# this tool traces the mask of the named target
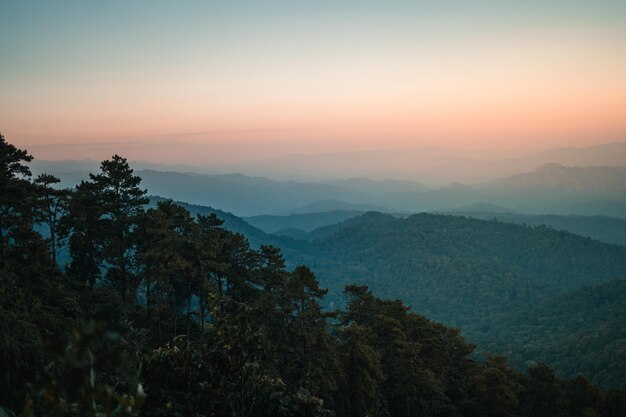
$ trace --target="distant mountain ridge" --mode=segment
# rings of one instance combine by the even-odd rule
[[[495,220],[510,223],[522,224],[532,226],[543,226],[552,228],[556,230],[564,230],[582,236],[608,243],[626,246],[626,219],[603,216],[556,215],[528,215],[511,212],[501,211],[502,212],[473,210],[470,207],[460,208],[456,210],[442,211],[442,214],[462,215],[474,218],[486,220]]]
[[[531,171],[544,164],[555,163],[567,166],[626,166],[626,142],[614,142],[605,144],[582,147],[571,147],[551,149],[519,156],[501,156],[496,152],[491,152],[428,147],[397,150],[362,151],[336,153],[287,155],[246,163],[232,165],[227,169],[243,172],[249,174],[285,178],[297,172],[299,176],[322,180],[332,177],[347,177],[358,176],[374,178],[382,178],[386,177],[410,180],[417,180],[430,187],[438,187],[455,182],[474,183],[486,182],[499,178]]]
[[[487,213],[491,214],[504,213],[514,213],[514,211],[506,207],[496,205],[483,202],[479,202],[465,206],[452,208],[437,211],[437,212],[446,214],[465,213]]]
[[[331,210],[333,211],[306,213],[300,213],[281,216],[271,215],[263,215],[243,218],[244,220],[258,228],[268,233],[274,233],[286,229],[299,230],[303,232],[310,232],[320,227],[336,224],[357,216],[363,214],[363,211],[353,210]]]
[[[304,214],[310,214],[327,212],[346,211],[354,211],[362,213],[369,211],[386,212],[393,212],[391,209],[369,204],[350,203],[339,199],[325,199],[308,204],[303,206],[297,207],[288,210],[283,214],[291,214],[295,215]]]
[[[538,167],[534,172],[517,174],[494,182],[490,187],[492,189],[500,187],[506,189],[510,192],[521,191],[530,191],[535,192],[540,191],[565,193],[578,192],[604,194],[615,193],[626,198],[626,166],[614,167],[568,167],[554,163],[550,163]]]
[[[376,181],[363,178],[315,182],[277,181],[262,177],[252,177],[242,174],[204,174],[193,172],[160,171],[149,169],[136,171],[149,193],[201,205],[218,207],[241,216],[252,216],[268,214],[312,213],[326,211],[345,210],[414,213],[428,211],[437,211],[480,204],[505,207],[516,212],[528,214],[541,214],[545,213],[587,215],[603,215],[626,218],[626,167],[569,167],[553,163],[533,168],[530,172],[520,173],[481,184],[469,185],[456,182],[442,188],[430,189],[415,181],[393,180]],[[80,164],[48,163],[49,173],[57,175],[63,180],[62,185],[73,186],[88,176],[88,171],[70,171],[66,169],[85,167]]]

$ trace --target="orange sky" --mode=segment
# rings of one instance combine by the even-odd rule
[[[3,55],[10,57],[5,71],[0,72],[0,129],[9,141],[24,146],[128,142],[186,143],[221,144],[240,145],[243,158],[252,159],[257,151],[246,152],[247,143],[258,150],[265,144],[276,154],[295,152],[327,152],[336,150],[433,146],[508,149],[537,149],[557,146],[586,145],[626,139],[626,34],[621,17],[577,14],[537,19],[542,9],[521,17],[503,15],[514,10],[465,16],[443,8],[429,11],[428,20],[419,9],[370,12],[347,8],[337,9],[325,1],[318,15],[277,4],[259,16],[244,7],[234,10],[175,10],[180,16],[164,34],[157,29],[166,22],[167,10],[127,9],[129,17],[119,22],[115,14],[124,3],[113,2],[107,9],[74,11],[13,9],[4,11],[19,21],[0,30],[17,42],[0,44]],[[88,145],[71,155],[92,157]],[[217,12],[224,14],[211,27]]]

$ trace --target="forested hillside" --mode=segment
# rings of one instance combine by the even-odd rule
[[[254,248],[266,242],[282,248],[288,264],[294,267],[301,263],[311,265],[330,292],[324,304],[328,309],[344,305],[343,286],[353,282],[369,285],[380,296],[402,299],[416,311],[463,329],[464,334],[483,352],[507,353],[516,367],[525,369],[529,361],[541,361],[551,364],[559,374],[570,377],[582,373],[605,387],[625,387],[624,374],[611,358],[621,358],[623,353],[620,315],[598,313],[606,306],[601,304],[578,303],[577,316],[595,317],[594,321],[575,323],[565,328],[558,319],[552,328],[543,321],[526,320],[542,306],[551,305],[560,306],[560,300],[579,286],[625,276],[623,249],[545,227],[516,226],[499,221],[479,221],[461,217],[423,214],[404,219],[373,213],[347,222],[318,229],[306,235],[310,243],[264,233],[237,217],[219,210],[177,202],[194,214],[214,214],[225,220],[224,227],[247,236]],[[579,344],[572,334],[594,334],[593,343]],[[289,221],[309,220],[309,216],[286,216]],[[554,282],[560,276],[566,277],[565,283]],[[528,342],[528,335],[533,335],[532,343]],[[152,198],[152,204],[163,199]],[[578,324],[581,333],[573,331]]]
[[[582,373],[598,384],[615,387],[625,385],[624,376],[626,372],[626,280],[617,280],[592,286],[586,286],[574,291],[562,293],[529,307],[515,308],[505,311],[501,315],[483,317],[475,328],[473,339],[479,342],[481,349],[507,354],[513,364],[523,369],[537,361],[549,363],[565,376],[572,377]]]
[[[321,288],[313,272],[304,265],[288,270],[279,250],[269,245],[253,250],[243,235],[227,231],[215,213],[192,215],[189,210],[168,200],[155,201],[146,209],[149,200],[126,160],[118,156],[101,163],[101,170],[72,190],[55,190],[56,178],[42,175],[32,180],[25,164],[31,157],[0,139],[0,415],[5,416],[276,416],[558,416],[595,415],[617,417],[626,413],[626,392],[601,390],[582,377],[564,381],[545,365],[535,365],[522,375],[507,365],[503,356],[473,360],[474,347],[461,337],[459,331],[433,322],[398,301],[383,301],[364,286],[345,286],[346,308],[333,312],[322,309],[326,290]],[[60,245],[68,245],[70,258],[66,270],[60,270],[55,257]],[[50,227],[47,239],[35,230],[36,224]]]
[[[328,211],[310,213],[292,214],[283,216],[271,215],[262,215],[243,218],[249,223],[263,230],[268,233],[276,233],[286,229],[297,229],[307,233],[319,228],[339,223],[365,213],[364,211],[352,210],[333,210]]]
[[[565,375],[588,374],[606,386],[626,387],[626,379],[609,358],[621,357],[624,353],[619,341],[623,339],[619,314],[598,314],[597,310],[603,311],[603,304],[578,303],[578,314],[597,318],[584,331],[604,333],[583,349],[570,335],[576,325],[572,322],[566,329],[556,320],[553,329],[541,321],[524,321],[522,326],[514,323],[537,311],[538,306],[561,306],[562,298],[583,286],[595,285],[626,277],[626,247],[612,245],[542,226],[535,227],[445,215],[419,214],[403,219],[377,213],[369,213],[340,224],[325,227],[310,233],[318,239],[308,242],[296,242],[299,249],[286,251],[288,261],[293,264],[306,263],[317,273],[322,285],[329,288],[328,303],[332,306],[343,305],[341,287],[351,282],[367,285],[378,295],[388,298],[398,298],[412,306],[413,310],[450,325],[459,326],[471,341],[479,343],[479,349],[510,354],[517,366],[524,367],[527,360],[543,360]],[[533,347],[529,346],[524,334],[533,334]],[[284,241],[282,247],[291,247],[295,241]],[[603,345],[607,340],[615,340],[611,344]],[[546,353],[550,349],[559,353]]]
[[[325,283],[337,282],[358,275],[380,294],[411,300],[420,311],[430,311],[440,319],[452,320],[454,316],[444,312],[445,299],[461,305],[481,307],[527,301],[533,297],[559,290],[576,289],[581,285],[597,283],[626,276],[626,248],[543,227],[530,227],[495,221],[487,221],[454,216],[419,214],[403,219],[377,213],[369,213],[337,225],[327,227],[313,232],[319,239],[301,245],[302,258],[294,262],[306,261],[320,271]],[[327,261],[328,269],[323,264],[322,259]]]
[[[608,243],[619,244],[626,247],[626,219],[605,216],[543,215],[527,215],[515,213],[498,212],[498,213],[473,210],[463,210],[459,209],[448,214],[462,215],[479,219],[490,220],[496,219],[503,222],[522,224],[533,226],[546,226],[558,230],[565,230],[578,235],[588,237]]]
[[[435,213],[470,217],[485,220],[496,220],[507,223],[514,223],[532,226],[545,226],[558,230],[562,230],[604,242],[626,246],[626,219],[604,216],[588,216],[544,214],[532,215],[515,213],[502,207],[481,203],[468,206],[440,211]],[[243,218],[249,223],[268,233],[283,234],[289,230],[300,230],[298,237],[306,240],[313,239],[316,235],[311,233],[316,229],[337,224],[365,213],[365,211],[351,210],[333,210],[313,213],[308,213],[285,215],[264,215]],[[396,217],[408,217],[407,213],[399,213]]]
[[[552,328],[543,321],[528,320],[541,306],[552,305],[558,310],[561,299],[581,285],[625,277],[623,249],[545,227],[516,226],[498,220],[480,221],[461,217],[423,214],[404,219],[373,213],[340,225],[332,225],[314,231],[306,236],[317,241],[306,242],[265,234],[234,215],[209,208],[179,203],[196,215],[214,213],[227,220],[223,226],[248,236],[255,248],[265,242],[282,247],[289,265],[308,263],[317,273],[330,292],[324,305],[333,309],[344,304],[343,286],[353,282],[369,285],[379,295],[391,298],[400,298],[416,311],[463,329],[464,334],[478,345],[478,350],[509,354],[515,366],[524,369],[529,361],[542,361],[550,364],[562,375],[572,377],[581,372],[606,387],[625,387],[624,373],[612,361],[623,356],[621,323],[617,314],[603,314],[605,304],[579,303],[576,308],[577,316],[595,317],[594,321],[573,322],[567,328],[557,319]],[[573,335],[594,334],[594,340],[582,346]],[[554,282],[560,276],[566,277],[565,283]],[[288,216],[287,219],[300,220],[300,216]],[[546,216],[568,220],[565,216]],[[532,343],[528,342],[528,335],[533,335]]]

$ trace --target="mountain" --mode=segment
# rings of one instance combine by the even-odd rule
[[[563,165],[588,167],[589,166],[626,166],[626,142],[613,142],[604,144],[585,147],[570,147],[550,149],[522,158],[537,166],[542,164],[546,164],[552,162]]]
[[[242,175],[202,175],[152,171],[145,170],[138,172],[144,186],[152,193],[191,203],[219,207],[226,211],[245,216],[282,212],[297,206],[301,206],[319,201],[326,198],[341,198],[356,201],[363,197],[360,192],[332,185],[305,183],[300,183],[293,181],[274,181],[264,178],[255,178]]]
[[[539,152],[512,155],[501,152],[490,151],[428,147],[394,150],[380,150],[300,155],[288,155],[233,165],[225,169],[254,175],[269,176],[277,178],[292,178],[295,173],[301,177],[317,180],[358,175],[371,178],[392,178],[418,181],[431,187],[441,187],[454,182],[475,183],[488,182],[495,179],[534,170],[539,166],[550,163],[573,166],[626,166],[626,142],[616,142],[585,147],[557,148]]]
[[[524,193],[555,193],[559,194],[582,193],[586,195],[613,195],[618,199],[626,199],[626,166],[614,167],[597,166],[591,167],[567,167],[552,162],[541,166],[532,172],[519,174],[495,181],[488,187],[492,192],[496,190],[513,194]]]
[[[460,207],[453,208],[442,210],[436,212],[444,214],[467,213],[481,213],[493,215],[494,214],[507,214],[514,213],[514,211],[505,207],[487,203],[483,202],[476,203]]]
[[[464,207],[464,211],[516,211],[529,214],[552,213],[556,214],[603,215],[626,218],[626,167],[567,167],[556,164],[546,164],[531,172],[518,174],[483,184],[471,186],[457,182],[439,189],[428,189],[424,191],[407,191],[408,188],[421,189],[410,184],[405,186],[402,182],[392,183],[357,180],[349,180],[332,183],[338,187],[341,183],[345,194],[338,198],[325,199],[286,211],[284,213],[305,213],[338,210],[347,210],[416,213],[426,211],[447,211],[451,207]],[[299,183],[293,187],[310,187],[314,183]],[[365,185],[371,185],[371,189],[366,191]],[[320,183],[319,185],[332,185],[329,183]]]
[[[388,149],[312,154],[292,154],[268,157],[263,155],[276,155],[275,151],[260,150],[258,160],[241,162],[241,149],[236,149],[216,153],[211,144],[189,143],[181,145],[178,140],[171,143],[126,143],[93,145],[91,151],[92,158],[101,159],[107,158],[116,153],[133,160],[133,165],[137,170],[146,169],[169,171],[207,173],[224,172],[239,172],[248,176],[265,177],[276,179],[296,179],[304,182],[333,180],[337,178],[359,177],[380,179],[389,178],[417,181],[430,187],[441,187],[454,182],[475,183],[485,182],[519,173],[528,172],[548,163],[556,163],[567,166],[626,166],[626,141],[583,147],[569,147],[550,149],[539,152],[521,152],[424,147],[403,149]],[[53,149],[46,145],[40,146],[33,145],[29,151],[36,155],[41,154],[49,155],[50,159],[66,159],[85,154],[84,144],[67,144]],[[163,155],[171,155],[171,160],[194,161],[190,164],[158,164],[135,160],[142,159],[160,160]],[[222,151],[231,146],[223,144]]]
[[[495,155],[484,155],[480,153],[466,153],[464,157],[451,161],[447,161],[438,166],[430,167],[421,176],[415,177],[429,184],[428,178],[441,183],[460,181],[471,183],[488,182],[503,177],[535,170],[539,166],[554,163],[561,165],[586,167],[593,166],[626,166],[626,142],[616,142],[606,144],[584,147],[577,147],[557,148],[527,155],[502,157]]]
[[[243,218],[250,224],[268,233],[281,234],[277,232],[283,230],[299,230],[302,232],[309,232],[321,227],[339,223],[364,213],[363,211],[353,210],[334,210],[330,211],[296,214],[291,214],[286,216],[264,215]]]
[[[335,153],[311,154],[292,154],[232,165],[227,169],[254,175],[270,176],[277,178],[291,178],[295,172],[301,177],[310,179],[314,181],[327,181],[336,178],[360,177],[371,178],[391,178],[415,181],[421,181],[421,177],[417,175],[418,167],[422,169],[436,166],[444,162],[456,161],[462,154],[455,150],[435,147],[423,147],[421,148],[394,150],[373,150]]]
[[[517,211],[533,214],[543,213],[562,214],[596,215],[600,214],[610,216],[626,218],[626,167],[567,167],[552,163],[540,167],[533,172],[518,174],[491,182],[480,187],[480,191],[486,195],[489,202],[495,204],[502,204],[513,208]]]
[[[379,199],[387,186],[397,189],[424,188],[416,183],[397,182],[392,180],[376,181],[357,179],[324,183],[317,183],[289,181],[276,181],[261,177],[252,177],[241,174],[204,174],[193,172],[162,171],[151,169],[143,169],[135,171],[142,179],[142,187],[146,188],[150,194],[164,196],[180,201],[207,206],[220,207],[226,211],[248,216],[304,210],[309,211],[323,211],[341,209],[377,210],[390,211],[382,207],[364,203],[369,199]],[[98,165],[93,161],[42,161],[31,166],[34,175],[44,172],[55,175],[62,180],[61,186],[71,187],[88,178],[89,173],[98,171]],[[311,209],[306,207],[312,203]]]
[[[277,235],[268,234],[232,214],[208,207],[179,203],[195,214],[215,214],[225,220],[224,228],[247,235],[253,247],[268,243],[281,248],[290,268],[303,264],[309,265],[317,275],[321,285],[328,288],[327,307],[334,308],[343,304],[343,286],[348,283],[368,285],[379,296],[401,299],[415,312],[426,314],[449,325],[462,326],[465,336],[479,346],[479,352],[506,353],[517,367],[524,368],[532,361],[549,363],[563,376],[572,377],[581,372],[606,387],[626,387],[621,369],[610,364],[623,353],[624,305],[626,269],[626,247],[607,244],[570,233],[547,228],[446,215],[421,214],[403,218],[371,212],[312,231],[309,235],[317,240],[302,241],[298,228],[276,230]],[[162,198],[152,196],[151,206]],[[285,216],[296,220],[301,216]]]
[[[441,211],[442,214],[462,215],[474,218],[486,220],[496,220],[509,223],[522,224],[532,226],[543,226],[552,228],[558,230],[562,230],[608,243],[618,244],[626,247],[626,219],[603,216],[556,215],[528,215],[503,211],[483,211],[474,209],[486,208],[482,206],[475,207],[469,206],[464,208],[460,208],[453,210]]]
[[[361,178],[315,182],[277,181],[262,177],[252,177],[241,174],[203,174],[192,172],[161,171],[146,169],[137,171],[149,193],[195,204],[218,207],[241,216],[253,216],[267,214],[311,213],[337,210],[415,213],[425,211],[446,211],[453,207],[464,207],[478,204],[505,207],[513,211],[528,214],[557,214],[602,215],[626,218],[626,167],[569,167],[551,163],[529,172],[521,173],[480,184],[471,185],[456,183],[438,189],[429,189],[414,181],[385,180],[377,181]],[[87,177],[93,161],[47,163],[36,168],[55,168],[47,171],[62,178],[62,186],[73,186]],[[493,211],[493,207],[484,209],[470,207],[466,210]]]
[[[445,215],[421,214],[400,218],[378,213],[367,213],[340,223],[310,232],[316,239],[306,242],[296,240],[282,242],[289,265],[307,264],[315,271],[322,285],[329,289],[328,306],[333,308],[343,303],[341,288],[350,282],[369,286],[376,295],[404,301],[414,311],[451,325],[461,327],[468,340],[479,344],[479,350],[505,353],[515,359],[515,365],[523,366],[527,360],[546,361],[564,375],[574,375],[579,372],[593,376],[595,382],[614,387],[626,387],[626,381],[618,369],[611,371],[610,360],[623,356],[623,313],[612,309],[612,301],[605,305],[601,295],[592,303],[579,303],[577,313],[561,325],[556,315],[548,325],[542,312],[552,306],[570,299],[570,294],[582,299],[589,290],[580,288],[607,285],[613,280],[626,278],[626,247],[608,244],[567,232],[547,228]],[[576,321],[586,315],[594,315],[594,321],[580,326],[580,332],[569,338],[564,327],[575,329]],[[581,352],[603,358],[596,363],[591,359],[580,360]],[[576,310],[577,301],[567,301],[567,309]],[[526,315],[531,318],[514,327]]]
[[[484,318],[480,323],[480,330],[473,334],[474,340],[478,341],[481,349],[507,354],[512,363],[522,369],[539,361],[546,363],[558,370],[562,377],[572,378],[582,373],[594,382],[606,387],[624,386],[626,371],[626,280],[616,280],[559,294],[536,304],[531,307],[518,308],[503,312],[501,316]]]
[[[287,214],[310,214],[339,211],[352,211],[365,212],[370,211],[387,212],[391,212],[391,209],[369,204],[350,203],[339,199],[326,199],[318,201],[306,205],[293,208],[284,212]]]
[[[307,232],[300,229],[294,228],[284,228],[282,229],[276,230],[273,234],[280,237],[286,237],[298,240],[310,240],[310,233]]]
[[[390,192],[385,196],[385,200],[389,206],[397,210],[414,213],[425,211],[437,210],[454,206],[460,206],[474,204],[485,199],[485,195],[475,188],[459,183],[454,183],[446,187],[422,192]]]
[[[471,186],[464,184],[454,183],[446,187],[420,192],[388,192],[380,202],[395,210],[414,213],[425,211],[458,211],[450,207],[461,207],[461,211],[497,212],[512,211],[528,214],[541,214],[545,213],[575,215],[602,215],[626,218],[626,167],[567,167],[552,163],[540,167],[532,172],[522,173],[484,183]]]
[[[310,264],[319,274],[321,282],[337,295],[344,282],[349,280],[371,286],[376,292],[390,298],[399,298],[413,305],[416,310],[453,325],[466,325],[476,316],[487,313],[494,308],[507,308],[513,303],[528,303],[547,294],[626,276],[626,248],[599,242],[569,233],[541,227],[535,228],[507,223],[433,214],[413,215],[404,219],[378,213],[368,213],[336,225],[312,232],[318,239],[300,247],[300,256],[291,262]]]
[[[404,192],[421,192],[429,190],[429,188],[422,184],[414,181],[389,179],[375,180],[364,178],[348,178],[350,179],[334,180],[320,181],[320,183],[327,184],[331,184],[356,190],[359,190],[366,193],[375,193]]]

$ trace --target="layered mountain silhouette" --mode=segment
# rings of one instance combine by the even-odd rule
[[[513,160],[476,160],[476,166],[469,164],[467,156],[456,161],[458,170],[457,181],[433,188],[424,186],[427,176],[417,173],[412,177],[420,181],[396,179],[377,180],[355,177],[346,179],[315,181],[278,181],[270,178],[240,174],[212,174],[184,171],[185,166],[173,167],[144,163],[137,172],[149,193],[195,204],[218,207],[241,216],[274,215],[310,213],[340,210],[357,211],[374,211],[394,213],[415,213],[427,211],[446,211],[456,207],[466,207],[478,204],[498,206],[524,214],[546,214],[603,215],[626,218],[626,160],[624,153],[625,143],[616,143],[588,148],[555,150]],[[93,161],[40,161],[32,166],[34,174],[45,171],[58,176],[63,180],[62,185],[74,186],[98,167]],[[439,161],[453,156],[451,151],[429,149],[431,153],[405,152],[397,164],[401,165],[405,161],[413,161],[418,168],[421,160],[430,158]],[[476,171],[494,164],[510,165],[515,173],[497,178],[491,175],[489,181],[476,182]],[[354,164],[365,162],[359,154],[352,157]],[[603,160],[606,166],[585,165]],[[444,168],[426,164],[434,172]],[[326,155],[332,160],[342,161],[339,157]],[[514,167],[530,167],[523,172]],[[389,158],[399,153],[390,151]],[[571,166],[567,163],[577,163],[581,166]]]

